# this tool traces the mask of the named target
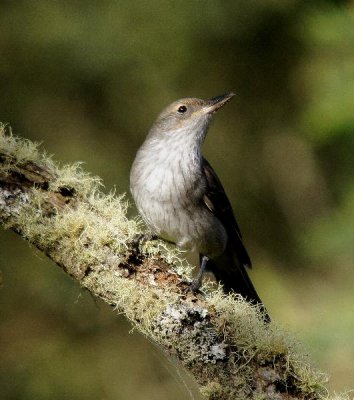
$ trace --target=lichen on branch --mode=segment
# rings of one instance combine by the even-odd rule
[[[0,131],[0,224],[15,231],[42,251],[82,286],[126,316],[138,330],[157,343],[180,362],[195,377],[204,399],[324,399],[327,395],[324,386],[327,376],[313,367],[307,356],[303,355],[299,345],[273,322],[265,326],[260,310],[235,295],[224,295],[220,287],[207,283],[203,288],[203,292],[196,295],[188,291],[192,267],[181,261],[177,250],[160,241],[149,241],[139,247],[134,239],[143,229],[139,219],[128,219],[126,215],[128,204],[124,197],[103,193],[100,180],[84,172],[79,164],[60,167],[32,142],[14,136],[2,127]]]

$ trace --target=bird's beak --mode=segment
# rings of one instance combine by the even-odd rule
[[[212,114],[214,113],[223,106],[235,96],[235,94],[231,92],[226,94],[225,94],[206,100],[206,104],[207,103],[205,107],[203,107],[203,111],[207,114]]]

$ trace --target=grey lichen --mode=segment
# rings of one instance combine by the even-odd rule
[[[227,346],[224,342],[222,335],[216,333],[215,328],[211,322],[208,310],[197,305],[181,303],[176,303],[172,304],[168,304],[166,308],[155,320],[154,327],[152,333],[160,343],[167,347],[178,357],[183,354],[184,363],[191,366],[195,363],[210,363],[214,364],[219,360],[223,360],[227,358],[226,351]],[[171,337],[176,339],[175,343],[171,343]]]
[[[10,217],[14,215],[18,215],[23,207],[23,205],[29,203],[29,198],[27,194],[18,189],[9,190],[5,188],[0,192],[0,208],[2,211],[2,216],[3,220],[6,221]]]
[[[177,250],[161,242],[147,242],[138,249],[134,243],[134,236],[142,231],[142,224],[138,219],[130,220],[126,217],[127,203],[122,196],[102,194],[100,180],[84,172],[79,165],[59,167],[44,153],[39,151],[37,145],[9,134],[1,127],[0,132],[0,222],[5,226],[14,230],[43,251],[65,271],[93,294],[112,306],[120,313],[124,313],[136,328],[160,345],[169,353],[176,358],[193,374],[205,399],[323,399],[328,396],[324,386],[326,376],[313,367],[294,340],[275,324],[265,325],[260,311],[237,296],[226,296],[217,285],[204,285],[203,294],[195,295],[188,290],[188,282],[191,275],[191,267],[186,263],[181,263]]]

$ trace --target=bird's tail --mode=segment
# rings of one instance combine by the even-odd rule
[[[209,259],[207,267],[214,275],[217,281],[221,282],[226,293],[234,292],[241,295],[245,299],[251,303],[259,305],[264,317],[264,322],[270,322],[270,318],[249,277],[245,266],[237,257],[232,250],[227,248],[223,254],[214,260]]]

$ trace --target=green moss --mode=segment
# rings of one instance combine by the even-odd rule
[[[162,297],[158,296],[152,291],[134,281],[110,274],[102,273],[98,277],[93,274],[83,279],[83,285],[89,288],[95,288],[98,293],[104,293],[108,291],[117,295],[114,298],[114,307],[119,313],[123,313],[136,326],[137,321],[139,324],[139,330],[146,335],[151,337],[151,333],[156,316],[160,314],[166,306],[166,303]]]
[[[220,398],[220,397],[223,393],[224,390],[222,386],[221,386],[219,382],[212,381],[209,383],[201,389],[201,393],[203,396],[204,397],[211,400]]]
[[[0,149],[9,155],[16,157],[17,162],[20,163],[26,161],[40,162],[44,160],[48,164],[53,165],[51,158],[42,151],[40,152],[38,148],[39,144],[13,135],[11,129],[4,124],[0,123]]]
[[[294,385],[310,398],[317,398],[326,394],[326,390],[324,386],[328,379],[326,374],[319,371],[313,366],[301,347],[294,339],[279,326],[273,322],[268,325],[263,324],[262,316],[258,308],[249,304],[236,295],[231,295],[225,296],[220,289],[209,293],[208,301],[214,306],[217,313],[220,317],[225,319],[225,330],[230,344],[235,346],[238,350],[238,365],[252,365],[256,368],[260,365],[265,365],[278,364],[283,371],[283,376],[280,377],[284,385]]]

